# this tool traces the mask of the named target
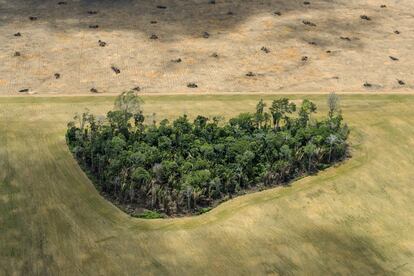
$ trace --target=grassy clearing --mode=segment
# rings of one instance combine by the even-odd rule
[[[414,191],[412,187],[414,180],[414,127],[412,123],[414,116],[414,96],[360,95],[355,96],[342,96],[342,105],[346,121],[351,124],[353,131],[351,137],[353,158],[342,165],[296,182],[288,188],[277,188],[236,198],[201,216],[167,220],[145,220],[129,217],[101,197],[73,159],[66,146],[64,139],[66,124],[75,112],[88,107],[95,113],[103,113],[112,107],[113,97],[0,98],[0,274],[61,274],[65,275],[84,274],[185,274],[304,274],[402,274],[409,275],[414,273]],[[146,113],[156,112],[158,117],[175,117],[181,113],[231,116],[242,111],[252,110],[260,96],[212,96],[149,96],[144,99]],[[325,96],[308,96],[320,106],[325,104]],[[297,100],[303,96],[288,96]],[[266,101],[276,96],[265,96]]]

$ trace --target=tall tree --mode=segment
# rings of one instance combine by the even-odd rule
[[[258,127],[261,128],[262,128],[262,124],[265,119],[264,112],[264,108],[265,110],[266,105],[263,100],[264,99],[261,99],[256,106],[255,120]]]
[[[133,91],[125,91],[118,96],[115,101],[114,108],[116,110],[121,111],[125,114],[125,118],[126,117],[128,113],[133,114],[139,113],[140,110],[141,112],[141,105],[144,101]]]
[[[275,129],[280,129],[280,123],[282,119],[283,119],[287,120],[288,116],[288,114],[290,114],[296,111],[296,106],[294,103],[290,103],[288,98],[282,98],[281,99],[275,100],[272,103],[270,110],[273,120],[273,124]]]
[[[317,108],[315,104],[309,100],[308,99],[304,99],[302,103],[301,107],[299,111],[299,121],[305,126],[307,125],[311,117],[311,114],[316,112]]]
[[[336,112],[337,114],[340,110],[340,101],[339,96],[334,93],[336,92],[333,92],[328,95],[327,103],[328,105],[328,116],[331,120],[334,116]]]

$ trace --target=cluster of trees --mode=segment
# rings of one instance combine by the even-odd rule
[[[117,97],[114,110],[108,112],[105,118],[98,118],[88,112],[74,116],[76,122],[69,123],[66,136],[69,147],[77,159],[93,178],[99,189],[118,201],[127,204],[136,204],[145,208],[170,215],[192,213],[238,193],[259,186],[269,186],[286,183],[295,178],[307,174],[311,174],[345,158],[347,153],[347,139],[349,132],[338,107],[338,96],[331,94],[328,100],[329,112],[327,117],[322,120],[311,118],[317,109],[315,103],[305,99],[299,107],[285,98],[274,100],[268,108],[263,100],[258,101],[255,113],[243,113],[225,123],[218,117],[208,118],[200,115],[191,121],[185,114],[171,122],[165,119],[157,123],[153,119],[147,124],[141,108],[141,99],[132,92],[126,92]]]

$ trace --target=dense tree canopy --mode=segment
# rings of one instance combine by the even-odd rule
[[[261,100],[257,105],[255,113],[243,113],[223,123],[218,117],[210,118],[200,115],[191,121],[185,114],[171,122],[165,119],[158,123],[153,121],[147,125],[141,107],[142,101],[132,92],[127,92],[120,95],[116,101],[115,109],[108,112],[106,118],[99,120],[88,112],[75,116],[77,123],[69,123],[66,136],[69,147],[79,162],[93,178],[99,190],[121,203],[132,204],[151,210],[171,215],[199,212],[203,208],[211,207],[216,203],[248,189],[284,184],[297,177],[315,172],[345,158],[347,151],[348,126],[344,125],[338,105],[338,98],[332,94],[328,100],[329,112],[327,118],[320,120],[313,119],[311,115],[316,112],[316,105],[308,100],[303,100],[300,108],[285,98],[274,100],[267,111],[265,102]]]

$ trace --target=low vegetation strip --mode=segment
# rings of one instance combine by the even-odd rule
[[[172,216],[199,213],[208,210],[222,201],[249,190],[285,184],[295,178],[321,170],[346,157],[349,130],[343,120],[339,106],[339,99],[335,94],[331,94],[328,99],[329,112],[326,118],[317,121],[311,117],[317,110],[316,104],[308,100],[304,100],[299,107],[285,98],[273,100],[268,109],[263,99],[258,102],[254,113],[242,113],[226,122],[220,117],[209,118],[199,115],[192,121],[184,114],[170,123],[167,119],[157,122],[154,116],[144,116],[141,108],[142,100],[132,91],[121,94],[115,101],[115,108],[107,113],[106,117],[97,117],[87,111],[74,117],[75,121],[68,124],[66,139],[70,149],[78,161],[91,177],[99,190],[129,213],[154,218],[159,214]]]

